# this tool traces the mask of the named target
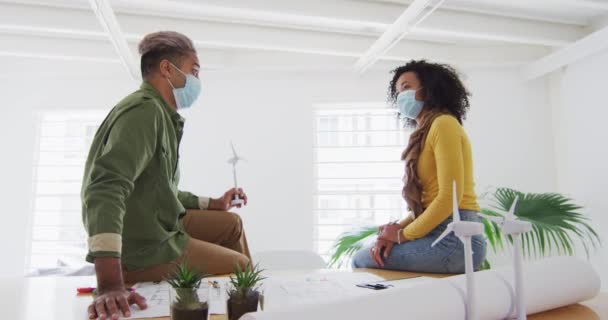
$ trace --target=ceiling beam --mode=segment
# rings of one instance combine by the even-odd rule
[[[74,29],[58,27],[45,27],[29,25],[0,24],[0,34],[15,35],[38,37],[51,37],[64,39],[81,40],[107,40],[107,33],[100,31],[93,31],[82,29]]]
[[[523,67],[522,72],[523,77],[527,80],[534,79],[545,75],[562,67],[566,66],[586,57],[590,56],[604,50],[608,49],[608,26],[605,27],[570,45],[535,61]]]
[[[141,76],[134,57],[122,32],[119,24],[108,0],[88,0],[98,20],[107,33],[111,42],[128,72],[135,81],[141,80]]]
[[[569,6],[575,8],[582,8],[600,10],[608,11],[608,3],[605,1],[583,0],[539,0],[539,2],[549,5],[553,6],[558,5],[562,5]],[[529,0],[517,0],[521,3],[529,3]]]
[[[210,5],[202,3],[172,2],[153,0],[140,1],[136,0],[132,1],[118,0],[114,1],[117,12],[131,14],[181,18],[187,18],[206,21],[212,21],[278,27],[291,29],[310,30],[339,33],[347,33],[367,35],[374,35],[382,33],[386,28],[388,24],[363,20],[338,18],[324,15],[307,15],[278,12],[270,9],[266,10],[259,10]]]
[[[472,39],[498,42],[548,46],[555,47],[567,45],[585,36],[587,32],[584,28],[568,25],[538,22],[530,20],[507,18],[499,16],[483,15],[466,12],[437,10],[422,23],[412,28],[411,33],[415,35],[433,36],[450,35],[456,39]]]
[[[331,33],[373,36],[377,37],[384,33],[397,17],[395,11],[403,8],[394,4],[372,3],[372,4],[355,1],[350,1],[346,10],[342,9],[334,3],[313,8],[307,3],[304,13],[292,12],[285,12],[286,7],[273,8],[269,0],[262,3],[268,7],[257,4],[255,8],[235,8],[188,2],[170,2],[154,0],[140,1],[114,0],[112,4],[119,21],[124,25],[122,17],[131,16],[167,17],[199,21],[207,21],[278,28],[285,32],[303,30]],[[574,42],[587,34],[586,30],[577,26],[511,18],[451,10],[444,10],[440,8],[421,24],[410,30],[410,34],[403,39],[423,39],[433,42],[451,42],[467,40],[551,46],[561,46]],[[24,24],[22,17],[40,16],[39,20],[55,23],[51,15],[58,16],[61,10],[51,10],[50,5],[60,8],[71,5],[70,15],[82,6],[76,2],[61,0],[49,0],[44,7],[38,6],[38,1],[24,0],[20,5],[6,5],[0,13],[1,21],[7,24]],[[76,28],[68,19],[63,19]],[[372,19],[363,14],[367,12]],[[80,21],[83,26],[88,27],[84,22]]]
[[[54,54],[50,54],[39,52],[30,52],[8,51],[0,50],[0,56],[9,57],[13,57],[35,59],[52,60],[56,60],[74,62],[104,63],[108,63],[113,64],[122,62],[117,58],[91,57],[76,55]]]
[[[606,1],[598,0],[536,0],[532,1],[528,0],[510,0],[502,2],[481,1],[477,2],[465,1],[465,3],[453,1],[445,7],[447,8],[457,10],[475,12],[480,12],[476,5],[482,5],[482,6],[488,14],[511,16],[510,14],[500,11],[505,8],[537,8],[557,6],[563,6],[572,8],[602,10],[608,11],[608,4]],[[380,3],[388,3],[405,4],[412,3],[412,0],[362,0]],[[520,18],[534,18],[533,17],[524,15]],[[578,21],[577,24],[580,24],[584,22]],[[495,10],[489,10],[492,6]],[[542,17],[534,17],[538,19],[542,19]]]
[[[119,61],[112,46],[106,38],[100,38],[92,40],[70,39],[55,37],[50,33],[42,33],[35,36],[29,35],[28,36],[9,34],[0,34],[0,51],[7,52],[19,52],[29,54],[43,53],[49,56],[71,56],[94,57]]]
[[[359,58],[355,64],[355,69],[359,72],[363,72],[372,65],[383,55],[394,46],[401,41],[403,37],[418,20],[431,1],[432,0],[414,0],[402,13],[395,21],[371,46],[362,57]]]

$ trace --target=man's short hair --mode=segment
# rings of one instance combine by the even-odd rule
[[[186,36],[180,33],[172,31],[162,31],[149,34],[144,37],[140,43],[138,48],[141,56],[141,69],[142,77],[145,78],[155,71],[158,71],[159,63],[164,59],[166,59],[177,65],[183,57],[190,53],[196,52],[192,41]]]

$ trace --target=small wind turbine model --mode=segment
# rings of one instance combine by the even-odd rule
[[[461,221],[459,212],[457,196],[456,181],[453,182],[453,221],[448,225],[443,233],[433,242],[431,246],[434,246],[447,236],[452,231],[464,245],[464,251],[466,279],[466,289],[467,293],[466,310],[467,320],[478,320],[477,312],[475,290],[473,260],[473,255],[471,239],[474,235],[479,235],[483,233],[483,224],[481,223],[468,221]]]
[[[517,318],[519,320],[523,320],[527,319],[526,313],[525,302],[523,278],[523,259],[521,249],[521,235],[532,230],[532,225],[530,222],[517,219],[515,215],[515,209],[520,196],[517,196],[514,200],[510,209],[507,213],[499,210],[505,217],[499,217],[486,215],[482,215],[487,219],[500,225],[502,230],[505,235],[511,235],[513,240],[514,260],[515,293]]]
[[[228,163],[232,164],[233,170],[234,187],[237,191],[238,189],[237,176],[236,170],[236,166],[238,162],[245,159],[237,155],[235,148],[233,143],[231,143],[231,147],[233,155],[233,157],[229,159],[228,158]],[[234,206],[240,205],[244,204],[244,200],[239,197],[238,193],[236,193],[234,198],[235,199],[231,200],[231,205]]]

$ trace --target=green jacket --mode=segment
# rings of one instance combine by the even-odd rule
[[[81,193],[83,222],[88,234],[89,251],[86,260],[93,263],[95,257],[119,257],[127,270],[134,270],[166,263],[180,256],[188,238],[179,220],[185,213],[185,209],[199,209],[199,198],[191,193],[179,191],[179,147],[183,132],[184,119],[164,101],[156,89],[144,81],[139,89],[125,98],[112,109],[96,133],[86,163]]]

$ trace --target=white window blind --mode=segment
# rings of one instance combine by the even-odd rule
[[[84,166],[91,142],[97,129],[107,112],[96,111],[55,111],[42,113],[40,117],[37,156],[35,164],[34,184],[35,188],[29,260],[27,265],[29,270],[54,267],[58,266],[60,262],[69,264],[76,263],[83,263],[86,252],[86,233],[83,226],[81,212],[80,190],[84,171]]]
[[[374,106],[363,107],[325,106],[316,109],[314,115],[314,133],[315,137],[314,156],[315,187],[314,212],[314,237],[316,251],[327,260],[331,253],[332,246],[339,235],[360,226],[378,225],[403,217],[405,212],[405,203],[401,196],[404,165],[400,158],[403,150],[407,144],[408,134],[402,127],[402,122],[398,120],[394,110],[381,104]]]

